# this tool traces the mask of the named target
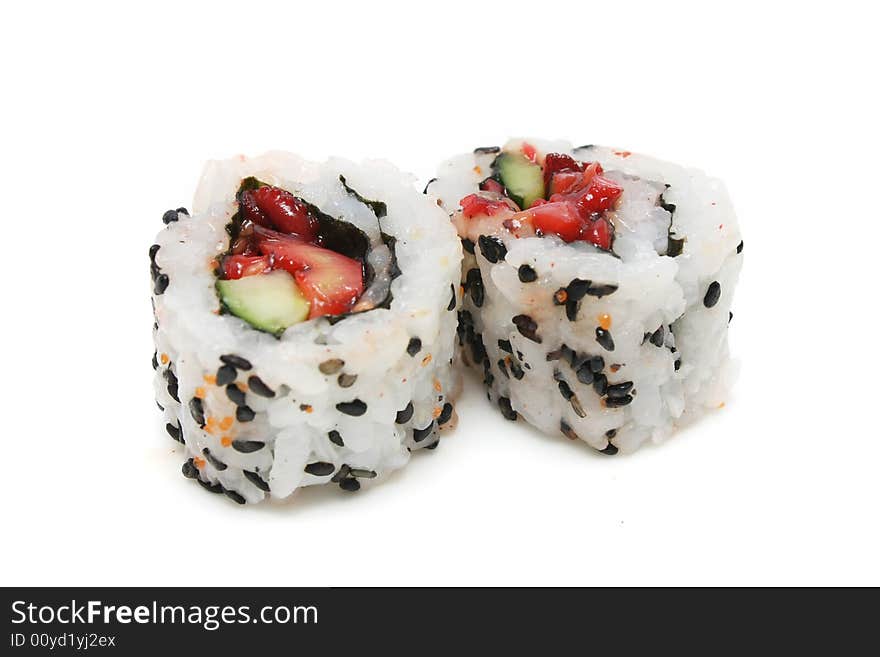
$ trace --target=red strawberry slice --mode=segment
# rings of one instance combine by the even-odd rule
[[[501,195],[505,195],[505,189],[503,185],[497,180],[490,177],[483,180],[479,185],[479,189],[482,191],[487,191],[496,193]]]
[[[576,210],[570,203],[562,202],[550,202],[533,207],[525,212],[529,217],[534,228],[544,234],[553,233],[558,234],[565,242],[570,242],[579,238],[583,227],[583,222]]]
[[[269,228],[273,227],[271,221],[264,211],[260,209],[254,196],[254,190],[246,190],[238,193],[239,210],[244,218],[256,224]]]
[[[223,267],[225,278],[229,280],[235,280],[244,277],[265,273],[271,270],[271,260],[269,256],[258,256],[232,255],[223,259]]]
[[[593,177],[586,189],[579,192],[572,198],[577,207],[579,212],[584,219],[590,218],[595,214],[604,212],[613,208],[624,189],[616,183],[604,177],[598,175]]]
[[[256,228],[261,253],[274,257],[274,266],[285,270],[293,275],[303,294],[310,302],[310,319],[326,315],[342,314],[349,311],[363,292],[364,288],[362,264],[355,260],[296,238],[261,228]]]
[[[583,231],[580,239],[588,241],[601,248],[607,250],[611,249],[612,237],[612,230],[608,221],[601,217],[592,221]]]
[[[551,179],[555,174],[565,172],[570,173],[583,171],[583,165],[579,162],[567,154],[553,153],[548,153],[545,158],[543,168],[545,188],[549,188]]]
[[[260,226],[267,228],[273,228],[285,233],[294,234],[308,241],[314,240],[320,224],[310,211],[306,203],[285,190],[272,186],[265,186],[241,192],[238,196],[239,208],[244,218]]]
[[[463,216],[468,219],[478,216],[493,216],[504,210],[510,210],[510,204],[506,199],[500,198],[494,198],[491,193],[478,194],[471,194],[461,199],[460,204],[462,208]]]

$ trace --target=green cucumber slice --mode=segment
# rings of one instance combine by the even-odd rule
[[[544,197],[545,192],[543,171],[540,165],[532,162],[522,154],[516,153],[504,152],[495,159],[493,166],[496,170],[511,199],[522,209],[526,209],[536,200]]]
[[[223,305],[233,314],[247,322],[257,329],[278,335],[290,326],[303,321],[309,316],[310,304],[303,295],[292,276],[285,271],[277,270],[266,274],[255,275],[233,280],[218,280],[216,284],[218,295]]]

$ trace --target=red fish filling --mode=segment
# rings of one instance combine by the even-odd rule
[[[285,270],[293,276],[299,289],[310,305],[309,319],[329,315],[338,315],[350,311],[364,290],[364,268],[363,263],[322,246],[319,234],[320,222],[306,202],[287,191],[274,186],[265,185],[254,189],[242,190],[238,195],[241,226],[227,256],[221,262],[222,278],[232,280],[261,275],[278,269]]]
[[[603,169],[597,162],[583,163],[566,154],[550,153],[541,160],[535,148],[529,144],[523,144],[519,158],[525,162],[518,167],[541,167],[540,175],[532,177],[532,192],[525,197],[519,189],[514,194],[505,183],[505,172],[502,167],[500,175],[488,178],[480,184],[480,192],[466,196],[460,202],[463,218],[484,222],[486,217],[498,217],[503,227],[519,236],[556,234],[566,242],[585,241],[609,251],[613,243],[614,227],[607,213],[615,208],[623,192],[623,188],[615,182],[603,176]]]

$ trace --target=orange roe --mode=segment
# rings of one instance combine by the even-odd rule
[[[606,331],[610,329],[612,323],[612,319],[610,315],[606,313],[604,313],[598,316],[598,321],[599,325],[602,329]]]

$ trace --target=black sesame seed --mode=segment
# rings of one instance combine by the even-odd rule
[[[202,453],[205,457],[212,466],[219,471],[225,470],[228,466],[224,463],[215,457],[208,448],[203,448]]]
[[[677,239],[670,236],[667,239],[667,250],[666,255],[670,257],[676,257],[682,254],[685,241],[685,239]]]
[[[409,402],[405,408],[397,413],[395,420],[396,424],[404,424],[410,421],[412,417],[414,412],[414,408],[412,402]]]
[[[574,362],[577,357],[577,353],[574,350],[563,343],[560,348],[560,351],[562,359],[568,362],[571,366]]]
[[[338,483],[348,477],[350,473],[351,469],[347,464],[343,464],[339,469],[335,475],[331,478],[331,482]]]
[[[330,359],[321,362],[318,367],[321,374],[330,375],[335,374],[340,371],[345,364],[343,360],[336,358]]]
[[[497,360],[497,366],[500,371],[505,377],[509,379],[510,375],[507,370],[505,362],[503,359]]]
[[[157,358],[157,352],[154,352],[152,359],[152,366],[154,370],[158,369],[159,365]]]
[[[276,393],[270,388],[256,375],[253,375],[248,378],[248,388],[256,395],[268,398],[274,398]]]
[[[303,470],[307,473],[316,476],[327,476],[333,474],[335,467],[332,463],[319,461],[307,464]]]
[[[588,292],[591,284],[591,280],[579,279],[573,279],[566,288],[568,301],[580,301]]]
[[[189,213],[188,210],[184,207],[180,207],[176,209],[176,213],[183,214],[189,217]]]
[[[162,222],[167,225],[174,222],[178,221],[178,212],[175,210],[168,210],[163,214],[162,218]]]
[[[247,440],[240,439],[238,440],[234,440],[231,445],[233,449],[241,453],[252,453],[261,449],[265,446],[265,443],[261,441]]]
[[[594,296],[600,298],[612,294],[617,291],[618,285],[608,284],[607,285],[603,285],[591,286],[587,291],[587,295]]]
[[[502,149],[498,146],[490,146],[488,147],[479,147],[474,149],[474,154],[481,155],[485,155],[499,153]]]
[[[445,403],[437,420],[439,426],[447,423],[451,419],[453,412],[454,408],[452,403]]]
[[[422,342],[418,337],[414,337],[410,339],[408,344],[406,348],[406,352],[412,357],[413,357],[421,350]]]
[[[219,494],[224,492],[224,488],[220,483],[212,484],[208,482],[201,479],[196,479],[197,482],[206,490],[211,493]]]
[[[425,446],[424,450],[425,449],[429,450],[433,450],[438,447],[440,443],[439,437],[436,441],[429,445]]]
[[[516,360],[511,360],[509,365],[510,371],[517,380],[521,380],[524,376],[524,372]]]
[[[514,410],[512,408],[510,399],[506,397],[499,397],[498,402],[499,407],[504,418],[511,421],[516,421],[518,417],[518,413]]]
[[[171,423],[167,423],[165,428],[168,434],[175,440],[179,442],[183,442],[181,438],[181,428]]]
[[[567,382],[564,380],[558,380],[558,387],[561,394],[566,401],[570,400],[574,395],[574,394]]]
[[[431,184],[437,181],[437,177],[430,179],[426,184],[423,190],[423,194],[427,194],[429,188]]]
[[[154,294],[159,295],[163,294],[166,290],[170,282],[168,275],[164,274],[160,274],[156,277],[154,287]]]
[[[226,386],[226,395],[235,405],[240,407],[246,405],[246,394],[234,384],[230,384]]]
[[[578,315],[580,306],[580,301],[572,299],[569,299],[565,304],[565,310],[566,316],[568,320],[573,322],[577,320]]]
[[[563,435],[567,438],[571,440],[577,440],[580,438],[564,420],[560,420],[560,430]]]
[[[616,455],[619,451],[617,447],[609,442],[607,446],[604,449],[598,450],[601,453],[608,455]]]
[[[328,432],[328,437],[331,442],[337,446],[344,447],[344,442],[338,430],[332,430]]]
[[[605,405],[608,407],[619,407],[627,405],[632,402],[633,398],[631,395],[624,395],[620,397],[607,397],[605,400]]]
[[[266,492],[269,492],[270,488],[269,484],[262,479],[258,473],[246,470],[241,471],[245,477],[253,484],[260,489]]]
[[[414,429],[413,434],[413,438],[415,442],[420,442],[430,435],[433,432],[434,424],[433,422],[426,427],[422,429]]]
[[[543,341],[536,334],[538,326],[536,322],[528,315],[520,314],[512,318],[512,322],[523,336],[537,343],[541,343]]]
[[[519,280],[523,283],[527,283],[534,282],[537,278],[537,272],[530,266],[526,264],[522,264],[518,269],[518,276]]]
[[[594,374],[588,363],[586,363],[576,370],[576,374],[578,381],[583,384],[588,385],[592,384],[594,379]]]
[[[569,401],[573,409],[578,416],[582,418],[586,417],[586,413],[579,399],[576,395],[573,395]]]
[[[617,433],[617,429],[612,429],[607,431],[606,431],[605,435],[609,440],[615,437]]]
[[[742,240],[738,245],[736,249],[736,253],[738,254],[742,253],[744,247],[744,243]]]
[[[348,479],[344,479],[339,482],[340,488],[348,492],[354,492],[358,491],[361,487],[360,483],[357,479],[352,478]]]
[[[245,406],[239,406],[236,410],[236,419],[240,422],[248,422],[253,420],[255,416],[255,412],[248,406],[244,405]]]
[[[710,308],[716,305],[721,295],[721,286],[717,281],[713,281],[708,288],[703,301],[705,307]]]
[[[240,494],[232,490],[227,489],[223,491],[226,496],[234,501],[239,504],[242,505],[246,504],[246,499]]]
[[[151,263],[155,263],[155,258],[157,253],[161,246],[157,244],[153,244],[149,250],[149,258]]]
[[[508,353],[512,354],[513,352],[512,346],[510,341],[505,339],[499,339],[497,344],[500,349]]]
[[[674,370],[677,371],[680,369],[681,365],[681,361],[682,360],[678,359],[674,361]]]
[[[190,411],[193,419],[200,427],[204,427],[206,423],[204,408],[202,399],[194,397],[190,400],[189,405]]]
[[[191,479],[197,478],[199,473],[197,468],[195,466],[192,457],[183,464],[182,469],[182,473],[184,477]]]
[[[485,259],[494,264],[504,259],[507,253],[507,249],[505,245],[499,238],[492,236],[481,235],[478,239],[481,252]]]
[[[457,303],[455,286],[451,284],[451,298],[447,308],[448,311],[453,311],[455,308]]]
[[[607,396],[611,398],[621,398],[627,395],[633,386],[633,381],[628,381],[616,384],[608,385],[606,391]]]
[[[336,409],[340,412],[352,416],[362,416],[367,410],[367,404],[359,399],[355,399],[348,402],[343,402],[336,404]]]
[[[593,387],[595,391],[599,396],[603,396],[606,394],[607,386],[607,377],[603,374],[600,373],[595,376],[593,383]]]
[[[251,362],[244,358],[233,354],[220,355],[220,361],[236,369],[246,371],[252,369],[252,365]]]
[[[473,300],[474,304],[478,307],[482,307],[484,300],[484,291],[483,284],[479,268],[472,268],[467,272],[465,285]]]
[[[611,333],[600,327],[596,327],[596,340],[598,344],[608,351],[614,351],[615,345]]]
[[[219,368],[218,367],[215,384],[219,386],[224,386],[233,382],[237,377],[237,372],[235,367],[226,363]]]
[[[650,338],[650,342],[654,345],[658,347],[663,347],[664,343],[665,335],[665,329],[662,325],[652,333]]]
[[[371,479],[377,476],[377,472],[367,469],[353,468],[349,471],[352,477],[360,478],[364,478]]]
[[[462,246],[464,250],[468,253],[473,255],[475,246],[474,242],[466,238],[461,240]]]
[[[729,318],[728,323],[730,323],[732,321],[733,315],[732,311],[729,311]]]
[[[164,412],[164,410],[165,410],[163,406],[157,402],[156,401],[157,406],[159,409],[159,410]]]
[[[347,388],[353,385],[357,379],[357,375],[342,373],[337,379],[338,385],[343,388]]]
[[[169,369],[165,369],[164,375],[167,381],[167,390],[169,394],[175,401],[180,402],[178,391],[178,380],[175,374]]]

